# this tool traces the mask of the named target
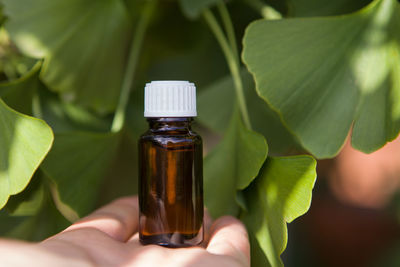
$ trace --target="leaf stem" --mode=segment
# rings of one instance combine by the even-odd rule
[[[206,9],[203,13],[205,20],[219,43],[224,54],[234,82],[238,104],[245,124],[247,128],[251,129],[251,125],[246,104],[242,81],[240,73],[239,64],[238,60],[235,59],[239,57],[237,55],[235,56],[222,30],[215,17],[209,9]]]
[[[157,1],[155,0],[148,1],[142,14],[138,22],[130,49],[127,66],[124,76],[121,88],[121,91],[117,107],[112,124],[111,129],[112,132],[117,132],[121,130],[124,124],[126,107],[128,103],[131,90],[139,56],[142,45],[147,28],[152,14],[156,5]]]
[[[238,66],[239,64],[239,57],[238,48],[236,42],[236,38],[234,28],[227,8],[224,2],[218,2],[217,7],[223,22],[228,39],[229,42],[232,50],[232,52],[235,56]]]
[[[266,19],[280,19],[282,18],[282,14],[275,9],[269,5],[265,3],[261,0],[244,0],[244,2],[245,2],[256,11],[259,12],[262,17]]]

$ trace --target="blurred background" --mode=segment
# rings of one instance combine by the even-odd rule
[[[365,154],[354,149],[347,142],[338,156],[332,159],[318,161],[318,177],[313,193],[312,205],[308,213],[288,225],[289,231],[288,247],[282,256],[285,266],[334,267],[400,266],[400,139],[396,139],[381,149],[371,154]],[[204,137],[205,155],[216,145],[221,138],[227,126],[224,115],[217,112],[221,104],[208,102],[210,94],[215,94],[220,84],[224,84],[228,91],[233,89],[225,59],[214,37],[202,19],[189,20],[183,15],[179,6],[175,1],[162,1],[146,35],[128,108],[127,124],[114,161],[109,169],[98,198],[97,205],[102,205],[119,196],[136,193],[137,169],[137,153],[136,142],[140,134],[147,128],[146,121],[142,117],[144,84],[150,80],[179,79],[195,81],[199,94],[199,116],[195,128]],[[267,137],[271,155],[291,155],[304,153],[293,136],[284,127],[277,116],[263,101],[260,107],[259,100],[255,93],[253,81],[248,74],[243,73],[248,92],[247,99],[251,114],[262,112],[269,114],[263,123],[256,124],[256,129]],[[344,1],[333,8],[329,8],[329,1],[312,1],[300,0],[286,1],[272,0],[268,3],[283,15],[308,16],[345,14],[360,9],[371,1]],[[35,60],[23,56],[12,42],[5,30],[0,28],[0,81],[16,79],[35,65]],[[240,50],[244,31],[250,22],[260,18],[260,14],[252,7],[239,1],[231,1],[228,6],[232,16]],[[19,221],[6,221],[4,218],[0,232],[5,236]],[[35,228],[37,232],[30,239],[37,240],[48,234],[47,230]],[[26,230],[20,229],[12,235],[24,237]],[[102,118],[106,125],[111,122],[111,115],[107,115]],[[131,4],[131,13],[138,12],[137,5]],[[228,104],[220,113],[231,112]],[[300,8],[306,4],[315,8]],[[46,221],[46,213],[39,221]],[[253,0],[254,8],[260,2]],[[0,212],[0,221],[5,214]],[[61,227],[68,222],[62,221]]]
[[[381,149],[371,154],[365,154],[353,149],[348,143],[335,159],[318,161],[318,179],[314,190],[312,203],[309,212],[289,225],[289,236],[288,249],[284,253],[284,260],[288,266],[399,266],[400,262],[399,253],[400,246],[399,239],[400,230],[399,225],[399,195],[400,167],[398,153],[400,149],[400,139],[396,139]]]

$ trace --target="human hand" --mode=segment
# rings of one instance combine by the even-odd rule
[[[128,267],[165,266],[181,267],[188,266],[194,267],[201,266],[214,267],[245,267],[250,266],[250,247],[246,230],[241,222],[230,216],[221,217],[211,225],[210,219],[206,218],[205,228],[206,238],[204,247],[198,247],[171,249],[153,245],[144,246],[140,244],[138,233],[138,204],[137,197],[125,197],[117,200],[108,205],[103,207],[75,223],[62,232],[40,243],[34,244],[16,241],[0,240],[0,257],[5,266],[95,266],[124,266]]]

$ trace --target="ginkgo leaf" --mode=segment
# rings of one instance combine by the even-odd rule
[[[33,241],[42,241],[50,236],[58,233],[70,225],[70,224],[55,207],[50,195],[46,192],[39,209],[36,214],[29,216],[23,216],[0,214],[0,226],[1,228],[0,233],[3,237]],[[4,224],[9,226],[8,229],[3,229]]]
[[[353,122],[354,126],[352,141],[353,146],[364,152],[374,151],[395,138],[400,130],[400,102],[398,96],[400,92],[400,74],[399,70],[400,60],[400,4],[394,0],[375,0],[365,8],[353,14],[335,17],[286,19],[273,21],[262,20],[252,23],[248,28],[244,37],[244,46],[243,59],[255,79],[258,93],[274,109],[278,112],[286,125],[298,138],[303,147],[319,158],[327,158],[335,156],[341,148]]]
[[[28,185],[23,191],[18,194],[11,196],[8,201],[4,209],[9,214],[13,216],[18,216],[22,217],[27,216],[32,216],[38,213],[42,205],[45,198],[45,187],[42,181],[41,176],[41,172],[37,171],[30,181]]]
[[[63,215],[67,219],[72,222],[84,215],[93,210],[97,202],[103,181],[111,164],[114,160],[116,149],[120,138],[120,134],[107,132],[110,128],[110,121],[99,116],[87,110],[59,100],[56,95],[41,87],[39,91],[39,98],[41,115],[49,124],[53,128],[55,135],[55,141],[52,149],[41,166],[41,170],[43,170],[43,175],[49,182],[49,189],[56,207]]]
[[[25,114],[30,115],[32,114],[32,98],[34,93],[37,89],[40,83],[39,78],[39,72],[41,67],[41,63],[37,62],[30,71],[20,78],[12,81],[0,83],[0,96],[7,104],[7,105],[16,110]]]
[[[244,69],[241,73],[248,108],[251,121],[255,131],[263,135],[268,141],[269,154],[277,155],[281,155],[298,147],[294,138],[281,122],[279,117],[256,93],[252,76]],[[222,133],[226,131],[229,125],[230,118],[234,109],[235,101],[233,78],[229,75],[220,79],[203,89],[198,94],[198,121],[212,130],[218,133]],[[221,99],[224,99],[224,105],[221,105]]]
[[[280,256],[286,247],[287,241],[287,228],[286,224],[291,222],[298,217],[306,213],[310,206],[312,191],[316,178],[316,162],[311,156],[294,156],[292,157],[269,157],[266,162],[259,175],[244,192],[247,209],[242,215],[242,219],[245,223],[250,233],[252,244],[252,264],[255,266],[283,266]]]
[[[246,188],[257,175],[267,156],[268,150],[267,142],[263,136],[246,128],[241,119],[240,114],[236,108],[231,119],[230,125],[223,139],[206,158],[204,169],[205,202],[211,215],[217,217],[226,214],[237,215],[239,210],[238,204],[236,201],[237,190]]]
[[[74,104],[66,102],[60,100],[57,94],[51,92],[41,85],[38,91],[40,106],[40,114],[33,114],[39,116],[41,116],[52,128],[55,133],[71,132],[76,131],[99,132],[107,132],[110,128],[112,117],[105,117],[98,114],[97,113]]]
[[[9,108],[0,98],[0,145],[1,149],[0,158],[0,208],[5,205],[10,195],[14,195],[22,191],[28,184],[34,173],[52,146],[53,140],[53,134],[51,128],[43,121],[17,112]]]
[[[117,147],[119,134],[109,133],[79,132],[68,132],[64,133],[56,133],[54,146],[42,164],[41,168],[54,184],[53,193],[57,207],[70,221],[74,221],[79,217],[85,215],[94,208],[95,203],[107,169],[110,165]]]
[[[84,0],[3,0],[4,11],[8,18],[5,26],[16,45],[26,55],[37,58],[44,58],[44,63],[41,73],[41,78],[47,86],[53,90],[62,94],[65,100],[71,100],[102,112],[114,110],[118,99],[123,72],[125,65],[125,57],[130,35],[129,17],[124,5],[121,0],[104,0],[100,1]]]

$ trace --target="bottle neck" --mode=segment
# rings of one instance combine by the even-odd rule
[[[150,128],[151,131],[155,132],[159,132],[178,131],[180,132],[185,131],[190,131],[191,129],[191,124],[194,118],[190,117],[158,117],[156,118],[147,118]]]

